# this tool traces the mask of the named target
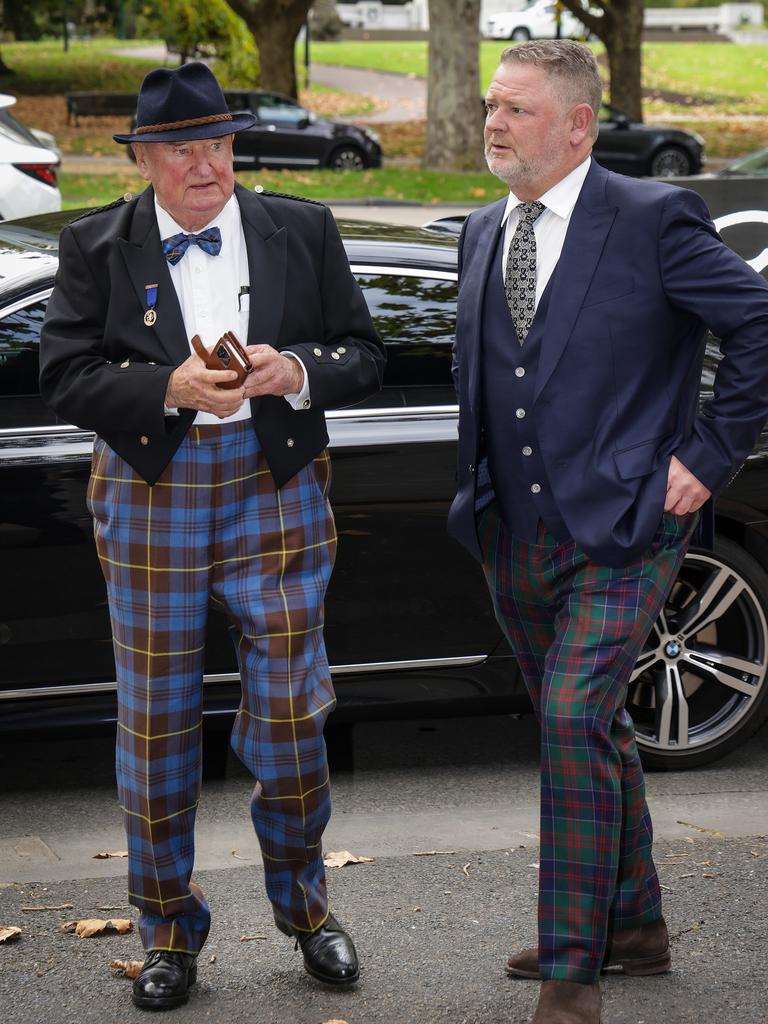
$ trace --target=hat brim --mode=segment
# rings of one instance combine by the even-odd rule
[[[112,135],[115,142],[122,144],[138,142],[174,142],[197,141],[229,135],[250,128],[257,122],[258,118],[250,113],[238,113],[232,115],[232,120],[213,122],[206,124],[156,132],[148,132]]]

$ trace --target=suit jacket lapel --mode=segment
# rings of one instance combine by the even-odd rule
[[[542,343],[534,400],[539,396],[555,369],[571,334],[596,268],[617,211],[608,205],[605,194],[609,174],[593,160],[573,212],[560,258],[554,273],[546,323]]]
[[[285,227],[278,228],[265,209],[264,205],[257,195],[238,185],[236,189],[236,195],[240,208],[248,257],[250,297],[250,312],[247,344],[251,345],[260,344],[270,344],[277,348],[284,311],[287,265],[287,232]]]
[[[153,331],[171,364],[177,365],[185,361],[191,353],[177,296],[162,249],[154,206],[154,191],[150,186],[139,196],[128,239],[118,239],[118,245],[123,257],[136,298],[142,311],[147,309],[146,285],[156,283],[158,287],[156,307],[157,318],[154,325],[142,330]]]
[[[492,261],[496,252],[501,219],[507,200],[503,199],[488,207],[482,215],[482,222],[478,229],[473,253],[465,252],[463,256],[461,289],[463,294],[467,296],[466,305],[462,304],[461,322],[457,326],[457,332],[461,330],[463,350],[460,357],[468,361],[469,406],[474,410],[479,392],[480,337],[486,284],[489,272],[493,272]]]

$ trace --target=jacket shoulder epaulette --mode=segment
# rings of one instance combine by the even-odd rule
[[[320,206],[325,208],[326,204],[320,201],[301,196],[264,189],[254,189],[257,195],[288,199]]]
[[[127,193],[112,202],[106,205],[88,210],[81,214],[77,217],[72,219],[69,223],[72,224],[84,219],[97,215],[116,208],[121,207],[133,199],[132,193]]]

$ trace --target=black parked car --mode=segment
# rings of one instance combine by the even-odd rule
[[[597,161],[609,170],[634,176],[667,177],[700,174],[703,164],[704,140],[696,133],[666,126],[633,122],[618,109],[604,103],[600,112],[598,138],[595,143],[593,153]]]
[[[529,708],[513,657],[494,620],[481,571],[462,548],[447,536],[444,520],[454,489],[457,412],[450,374],[456,294],[456,239],[452,234],[358,222],[341,223],[349,258],[389,352],[384,391],[361,406],[329,413],[334,478],[332,496],[340,538],[337,564],[328,596],[326,640],[339,700],[336,722],[366,718],[521,711]],[[106,597],[84,501],[93,435],[58,420],[41,402],[37,389],[38,338],[56,266],[57,234],[72,212],[0,224],[0,540],[3,584],[0,599],[0,734],[17,735],[25,730],[83,727],[114,720],[116,687]],[[684,768],[710,761],[746,740],[768,715],[768,433],[718,504],[718,550],[690,552],[660,623],[638,664],[628,701],[648,766]],[[226,722],[240,699],[236,662],[223,618],[213,611],[206,660],[205,712]],[[683,652],[675,657],[663,644],[665,626],[683,639]],[[704,393],[710,388],[718,352],[712,343],[703,382]]]
[[[359,170],[382,165],[382,153],[378,135],[371,129],[318,117],[291,98],[278,93],[240,89],[223,90],[231,113],[250,112],[259,119],[252,128],[237,133],[234,138],[234,165],[236,170],[250,170],[262,168],[277,168],[298,169],[320,167],[338,170]],[[129,159],[134,160],[132,149],[127,146]]]

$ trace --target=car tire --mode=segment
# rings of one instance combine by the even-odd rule
[[[752,556],[729,539],[718,538],[714,551],[690,550],[664,608],[636,665],[628,691],[627,708],[635,723],[638,747],[645,767],[656,770],[686,770],[714,761],[744,744],[768,719],[768,575]]]
[[[694,173],[694,163],[689,154],[679,146],[665,145],[660,148],[654,153],[649,166],[649,174],[654,177],[665,177],[686,176]]]
[[[511,31],[509,39],[516,42],[526,42],[531,40],[531,31],[525,27],[517,27]]]
[[[328,160],[328,167],[334,170],[361,170],[366,168],[367,164],[365,156],[362,150],[357,146],[350,144],[345,144],[332,151]]]

